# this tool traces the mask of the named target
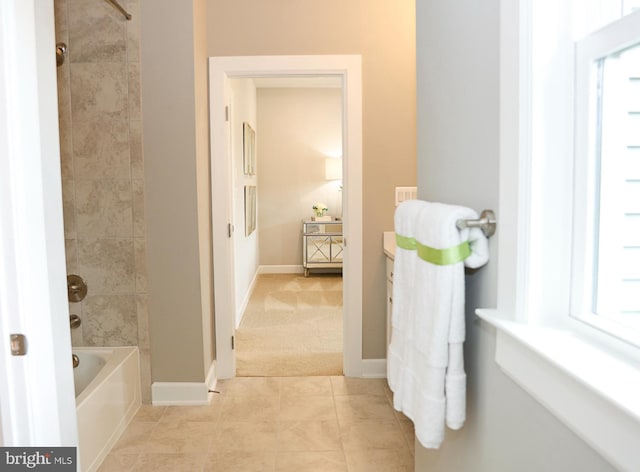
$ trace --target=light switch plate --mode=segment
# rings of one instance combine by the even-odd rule
[[[395,206],[397,206],[404,201],[418,198],[417,197],[417,187],[395,187]]]

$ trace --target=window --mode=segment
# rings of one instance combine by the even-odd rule
[[[632,337],[628,321],[638,319],[631,305],[607,295],[633,285],[637,261],[630,261],[639,228],[619,201],[639,204],[633,193],[637,172],[635,144],[625,138],[640,136],[640,128],[625,135],[623,125],[636,126],[636,73],[619,72],[629,63],[637,63],[635,48],[640,42],[640,12],[629,14],[634,4],[610,0],[521,0],[501,3],[500,56],[500,190],[498,256],[498,301],[496,310],[476,310],[478,315],[496,328],[496,362],[503,371],[619,470],[640,470],[640,458],[634,438],[640,437],[640,347]],[[635,301],[639,295],[631,289],[628,301]],[[618,289],[607,289],[607,284],[618,285]],[[621,82],[632,91],[623,92]],[[622,147],[622,153],[610,151]]]
[[[577,318],[633,344],[640,346],[640,11],[610,24],[576,43],[576,117],[574,210],[576,214],[576,227],[574,231],[573,274],[574,281],[571,304],[571,315]]]

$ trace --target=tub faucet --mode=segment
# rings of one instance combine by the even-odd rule
[[[80,361],[77,355],[76,354],[72,354],[72,360],[73,368],[77,368],[79,365]]]

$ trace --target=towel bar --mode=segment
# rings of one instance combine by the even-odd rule
[[[481,214],[479,219],[458,220],[456,223],[457,229],[472,228],[478,227],[481,228],[486,237],[490,237],[495,234],[496,228],[496,222],[495,213],[491,210],[483,210]]]
[[[117,9],[121,12],[126,19],[126,20],[130,20],[132,19],[132,15],[127,12],[120,4],[117,0],[106,0],[110,3]]]

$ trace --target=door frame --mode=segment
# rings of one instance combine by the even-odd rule
[[[0,50],[0,184],[0,294],[0,338],[0,414],[2,425],[0,444],[7,446],[74,446],[78,444],[67,295],[58,125],[53,1],[3,0],[0,4],[0,36],[3,46]],[[27,340],[26,355],[11,355],[9,342],[11,333],[24,334]]]
[[[313,55],[309,56],[235,56],[209,57],[211,164],[214,277],[215,310],[216,372],[217,378],[231,378],[235,376],[235,358],[231,340],[235,332],[234,316],[235,306],[233,287],[233,248],[228,225],[233,225],[230,152],[226,135],[225,107],[229,105],[224,93],[226,80],[236,78],[274,77],[293,76],[301,77],[326,76],[337,76],[343,79],[343,134],[344,228],[345,251],[343,263],[344,283],[343,320],[343,374],[352,377],[361,377],[363,372],[362,349],[362,268],[363,264],[362,203],[362,78],[360,55]]]

